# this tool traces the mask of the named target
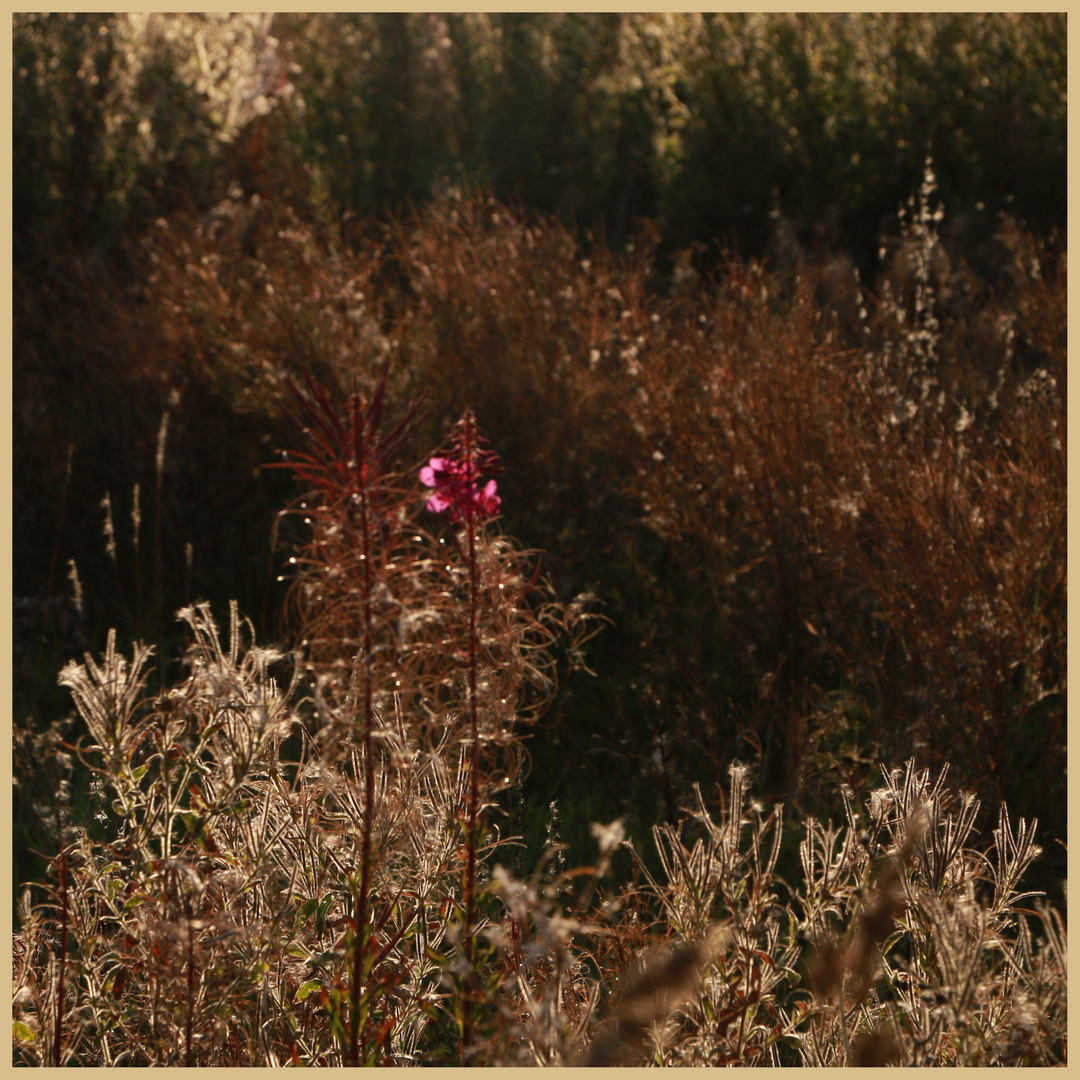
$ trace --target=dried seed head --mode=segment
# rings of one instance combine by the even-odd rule
[[[155,460],[155,466],[158,484],[160,485],[164,470],[165,454],[170,412],[167,409],[163,412],[157,440],[157,448]]]
[[[115,564],[116,560],[116,551],[115,534],[111,512],[111,502],[108,490],[100,504],[105,512],[105,517],[103,529],[103,533],[106,539],[106,552]]]
[[[140,485],[135,482],[133,490],[132,519],[134,543],[135,548],[138,549],[139,545],[139,532],[141,524],[140,497]]]
[[[69,569],[68,578],[72,583],[73,591],[73,600],[76,611],[80,616],[83,614],[83,593],[81,584],[78,576],[76,564],[74,560],[69,560],[68,565]]]

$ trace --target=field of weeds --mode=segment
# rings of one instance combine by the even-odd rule
[[[1066,245],[1054,223],[1045,185],[1012,165],[1016,199],[977,225],[976,196],[998,206],[986,162],[1011,139],[1048,168],[1057,160],[1054,20],[581,17],[297,17],[222,17],[17,17],[14,468],[15,473],[13,1047],[16,1064],[45,1066],[584,1065],[1056,1065],[1066,1063]],[[874,108],[844,90],[855,74],[893,100],[949,110],[955,142],[934,141],[883,207],[838,164],[863,123],[868,181],[892,168]],[[759,173],[704,192],[717,114],[738,130],[802,131],[794,148],[760,147]],[[560,119],[559,172],[517,176],[512,163]],[[1038,55],[1045,63],[1003,113],[988,73]],[[788,167],[801,160],[851,200],[844,224]],[[748,189],[776,182],[778,205],[734,232]],[[490,96],[510,56],[516,129]],[[436,172],[439,157],[465,162],[482,184]],[[813,117],[828,104],[841,136],[818,137]],[[912,79],[937,54],[951,58],[918,90]]]

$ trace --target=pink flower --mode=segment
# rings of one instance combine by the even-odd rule
[[[427,465],[420,470],[420,479],[423,484],[434,489],[426,504],[428,510],[439,513],[449,510],[454,520],[470,518],[488,518],[498,515],[502,501],[497,494],[497,482],[489,479],[481,490],[476,482],[470,482],[467,468],[463,463],[447,457],[432,457]]]
[[[476,494],[476,505],[482,515],[486,517],[493,517],[499,513],[501,506],[501,499],[496,493],[498,484],[492,479],[485,484],[483,491]]]

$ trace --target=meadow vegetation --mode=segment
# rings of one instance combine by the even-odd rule
[[[17,16],[15,23],[15,813],[14,1060],[27,1065],[1046,1065],[1066,1062],[1066,250],[1064,228],[1064,19],[1054,16],[154,16]]]

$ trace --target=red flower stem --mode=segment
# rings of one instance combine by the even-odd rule
[[[362,831],[361,878],[356,910],[356,923],[353,946],[353,968],[351,984],[350,1035],[350,1063],[354,1068],[360,1064],[360,1006],[363,978],[363,957],[369,900],[371,835],[374,804],[374,767],[372,749],[372,689],[370,673],[371,641],[371,592],[370,545],[366,466],[362,456],[364,447],[359,425],[358,400],[354,398],[354,446],[357,476],[356,490],[360,499],[363,576],[362,610],[363,630],[363,696],[362,729],[364,773],[364,817]]]
[[[470,598],[468,697],[471,742],[469,811],[467,831],[467,859],[464,889],[465,912],[464,943],[466,965],[462,1028],[462,1065],[466,1064],[466,1054],[471,1044],[472,1026],[472,985],[474,952],[473,932],[475,900],[474,896],[477,852],[477,821],[479,814],[479,755],[477,681],[478,652],[477,627],[478,601],[478,582],[475,535],[475,508],[471,499],[466,502],[466,522],[469,550]],[[471,490],[473,479],[472,423],[465,427],[467,474],[467,490]]]

